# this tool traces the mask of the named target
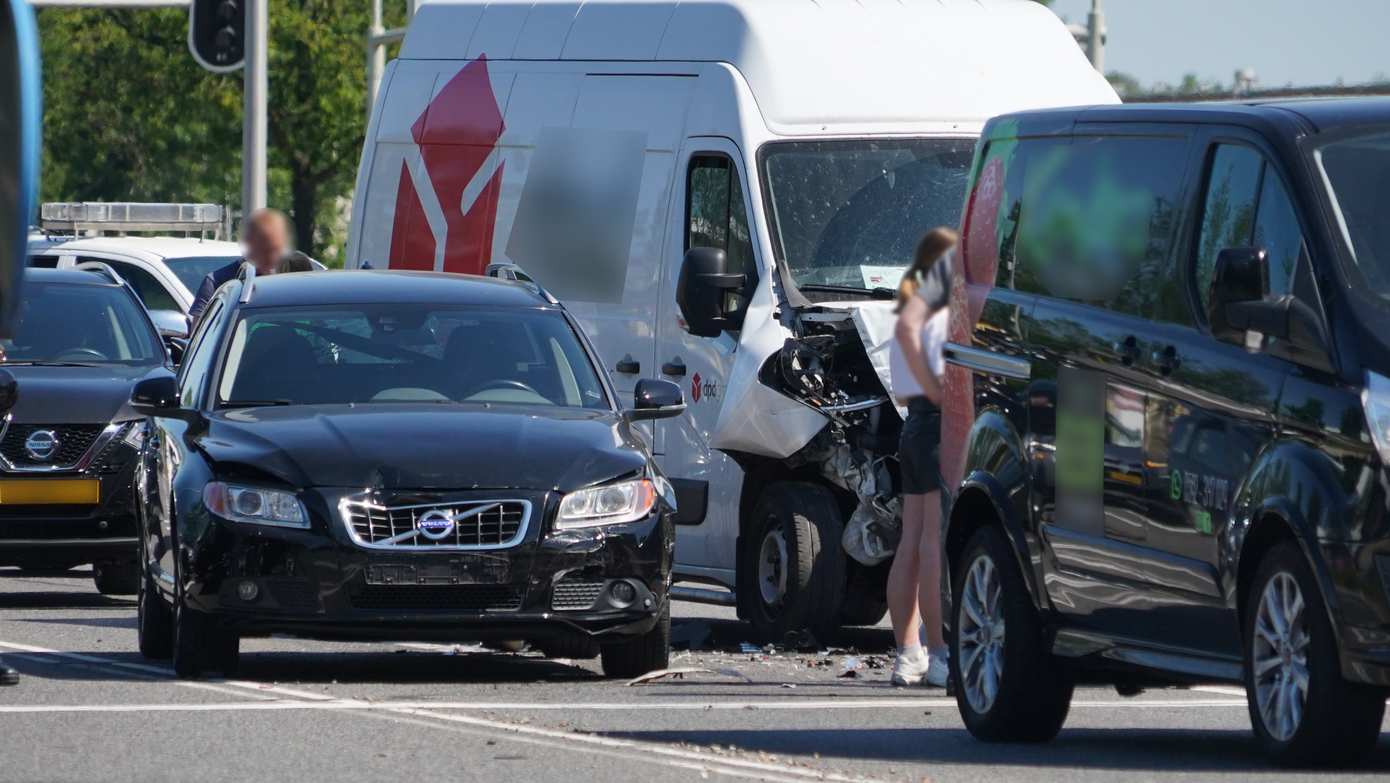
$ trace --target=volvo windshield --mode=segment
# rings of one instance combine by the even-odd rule
[[[427,304],[380,304],[368,305],[252,309],[237,322],[218,387],[220,407],[294,405],[416,403],[482,403],[608,409],[608,402],[596,371],[569,321],[560,312],[536,309],[500,310]]]
[[[1319,148],[1315,155],[1320,166],[1346,242],[1356,267],[1370,288],[1382,296],[1390,296],[1390,128],[1335,141]]]
[[[770,143],[761,150],[761,173],[768,198],[775,248],[802,291],[854,292],[895,290],[922,234],[933,227],[958,225],[975,141],[971,139],[850,140]]]

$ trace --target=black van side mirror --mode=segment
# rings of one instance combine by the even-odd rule
[[[179,410],[176,379],[171,375],[159,375],[154,377],[146,378],[136,383],[131,391],[130,406],[137,413],[147,416],[172,416]]]
[[[1248,305],[1262,301],[1269,289],[1267,255],[1263,248],[1252,247],[1224,248],[1218,253],[1208,299],[1208,321],[1215,335],[1228,339],[1241,338],[1248,326],[1237,324],[1231,319],[1244,320],[1249,310]]]
[[[686,252],[679,277],[676,298],[687,329],[691,334],[704,337],[718,337],[723,331],[740,329],[744,314],[744,298],[742,294],[746,279],[742,273],[730,272],[727,254],[722,248],[695,247]]]
[[[1269,296],[1267,253],[1262,247],[1226,248],[1218,254],[1211,289],[1208,319],[1216,336],[1242,343],[1247,331],[1287,341],[1306,351],[1323,351],[1326,344],[1318,317],[1306,303],[1291,295]]]
[[[654,379],[641,379],[636,386],[634,396],[634,408],[624,412],[624,416],[630,421],[662,419],[680,415],[685,409],[683,394],[679,386],[669,381]]]

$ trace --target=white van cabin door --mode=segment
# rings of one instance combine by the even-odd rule
[[[738,344],[738,335],[726,332],[712,339],[689,334],[675,299],[684,254],[692,247],[714,247],[727,251],[731,270],[741,270],[748,278],[746,290],[753,290],[761,270],[750,234],[750,194],[738,147],[727,138],[699,137],[686,140],[678,168],[677,189],[670,213],[672,224],[662,259],[661,306],[657,328],[657,369],[660,377],[682,386],[688,410],[682,416],[657,422],[658,463],[676,488],[682,525],[677,529],[676,560],[682,571],[689,574],[692,568],[728,572],[707,575],[731,581],[734,567],[742,470],[730,457],[709,447],[710,435],[717,423]]]

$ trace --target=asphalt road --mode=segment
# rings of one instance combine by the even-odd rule
[[[356,781],[641,780],[766,779],[780,781],[854,780],[967,781],[1217,780],[1368,779],[1390,769],[1390,742],[1384,741],[1366,769],[1323,773],[1289,772],[1267,768],[1250,736],[1243,696],[1229,687],[1158,691],[1125,700],[1109,689],[1079,689],[1064,733],[1048,746],[1003,746],[975,743],[963,729],[953,702],[940,690],[892,688],[887,681],[888,632],[882,628],[855,630],[819,649],[768,653],[740,649],[744,630],[725,609],[678,604],[675,636],[702,649],[679,653],[672,666],[705,670],[631,686],[599,677],[596,661],[562,662],[465,646],[395,644],[345,645],[278,639],[244,641],[240,680],[177,681],[166,665],[144,661],[135,650],[134,602],[100,597],[84,572],[21,578],[0,570],[0,656],[25,675],[20,685],[0,689],[0,780],[7,781]]]

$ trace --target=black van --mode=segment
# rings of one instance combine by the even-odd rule
[[[957,305],[967,309],[951,342],[943,465],[952,494],[945,541],[951,590],[952,670],[963,720],[974,735],[985,740],[1044,740],[1060,731],[1075,683],[1114,683],[1125,694],[1150,686],[1222,680],[1245,685],[1255,734],[1274,758],[1287,763],[1347,763],[1363,755],[1378,739],[1390,676],[1390,213],[1390,100],[1320,101],[1234,105],[1124,106],[1030,112],[992,119],[977,149],[964,219]]]

